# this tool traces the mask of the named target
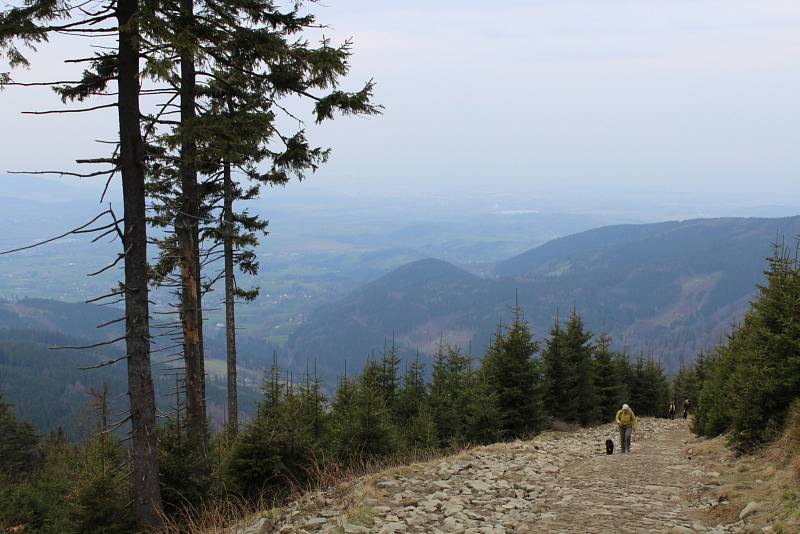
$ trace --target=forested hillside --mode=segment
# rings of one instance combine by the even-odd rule
[[[778,219],[720,219],[606,227],[558,239],[497,265],[497,278],[481,278],[443,261],[430,259],[408,264],[353,292],[347,299],[319,307],[293,334],[285,348],[266,342],[267,332],[248,330],[239,335],[241,402],[246,418],[254,412],[258,388],[276,350],[284,366],[298,373],[316,361],[324,390],[331,392],[345,367],[356,373],[371,354],[380,354],[393,337],[400,356],[410,359],[419,347],[423,361],[432,356],[440,339],[475,355],[482,354],[517,293],[538,340],[545,338],[558,308],[565,317],[575,304],[591,332],[611,334],[616,349],[625,346],[633,357],[643,352],[663,361],[668,372],[692,360],[698,351],[713,346],[744,313],[767,264],[771,244],[780,236],[800,234],[800,218]],[[48,350],[53,345],[92,343],[120,335],[119,324],[97,330],[96,326],[120,316],[114,308],[31,299],[10,302],[0,302],[0,383],[8,401],[19,405],[18,414],[44,430],[60,426],[70,429],[84,417],[91,390],[107,381],[112,391],[124,392],[123,367],[82,371],[77,369],[117,355],[106,350],[82,351]],[[209,414],[219,423],[224,422],[224,335],[213,325],[206,325],[206,348],[209,383]],[[167,364],[155,368],[159,405],[168,405],[166,394],[175,385]],[[33,395],[31,385],[45,381],[44,394]]]
[[[33,423],[39,432],[44,433],[61,427],[70,439],[82,439],[95,432],[96,418],[93,393],[99,393],[104,385],[108,386],[111,414],[114,420],[123,418],[127,403],[125,396],[127,389],[124,361],[110,366],[86,369],[121,357],[120,351],[107,347],[75,350],[71,349],[54,350],[54,347],[86,345],[114,338],[120,334],[120,326],[116,323],[100,330],[96,327],[120,316],[122,310],[86,304],[66,303],[41,299],[25,299],[13,302],[0,302],[0,389],[6,402],[15,406],[15,412],[21,419]],[[219,425],[223,424],[225,397],[224,365],[218,365],[213,356],[225,354],[218,338],[209,337],[208,402],[210,417]],[[157,405],[167,414],[174,401],[175,361],[155,365],[154,372]],[[261,373],[243,371],[240,375],[242,409],[245,419],[252,417],[258,397]],[[154,361],[160,362],[166,359],[157,352]],[[128,429],[123,425],[120,434]]]
[[[607,333],[634,355],[641,351],[661,359],[668,370],[676,371],[683,362],[687,363],[699,350],[713,345],[744,313],[767,264],[772,242],[800,234],[800,217],[776,219],[750,218],[702,219],[641,225],[610,226],[557,239],[498,265],[496,278],[479,278],[437,259],[411,263],[357,290],[341,301],[322,306],[290,337],[287,349],[296,363],[318,357],[332,374],[339,372],[344,359],[362,365],[372,350],[379,349],[393,336],[404,354],[412,354],[417,347],[429,354],[440,336],[480,354],[487,347],[490,336],[517,294],[538,337],[543,336],[559,309],[563,315],[576,306],[592,331]]]

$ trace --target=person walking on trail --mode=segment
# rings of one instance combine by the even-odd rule
[[[691,404],[690,400],[688,398],[684,401],[683,406],[683,419],[687,419]]]
[[[617,413],[615,419],[620,431],[620,437],[621,453],[630,452],[631,436],[637,422],[636,417],[632,409],[627,404],[623,404],[621,409]]]
[[[676,412],[676,401],[674,400],[672,401],[671,401],[668,407],[668,415],[669,419],[673,420],[675,416]]]

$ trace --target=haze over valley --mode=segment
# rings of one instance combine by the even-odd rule
[[[482,355],[498,323],[507,322],[516,294],[539,340],[544,338],[557,312],[564,316],[575,306],[592,332],[612,335],[615,347],[660,360],[671,373],[692,360],[699,350],[710,348],[743,313],[753,295],[772,242],[800,234],[800,219],[693,219],[700,216],[742,215],[779,216],[800,211],[767,198],[760,206],[732,200],[715,203],[670,196],[622,195],[602,202],[587,193],[584,202],[545,195],[443,195],[387,197],[336,193],[311,183],[270,190],[250,207],[270,219],[270,234],[256,251],[263,268],[256,278],[241,277],[241,285],[261,287],[261,295],[252,303],[239,303],[238,331],[243,415],[252,416],[264,373],[276,352],[282,364],[299,373],[315,363],[327,390],[335,384],[346,368],[355,373],[371,355],[380,354],[393,335],[401,356],[410,360],[419,349],[427,362],[440,338]],[[76,368],[114,353],[107,351],[76,357],[46,350],[60,338],[91,342],[111,337],[116,331],[100,331],[91,326],[113,319],[116,312],[108,306],[91,312],[91,305],[60,307],[50,300],[76,304],[105,292],[120,275],[112,270],[94,278],[85,275],[107,264],[114,247],[78,236],[20,253],[0,257],[0,291],[7,314],[0,317],[0,329],[25,330],[38,355],[25,362],[10,358],[13,351],[0,352],[0,368],[6,396],[13,401],[25,388],[15,387],[38,379],[49,358],[58,358],[77,373],[75,381],[49,388],[56,398],[43,397],[40,404],[26,404],[21,411],[46,429],[64,423],[79,414],[87,390],[106,380],[121,386],[121,369],[80,372]],[[86,222],[99,209],[95,189],[14,177],[2,178],[18,185],[0,197],[0,224],[17,230],[0,236],[0,247],[6,249],[43,240]],[[224,319],[219,288],[210,294],[205,322],[210,414],[219,423],[224,422],[224,387],[215,377],[224,377]],[[165,290],[155,290],[152,297],[157,312],[170,311],[176,297]],[[157,386],[168,401],[169,366],[164,364]],[[90,315],[82,327],[66,318],[76,313]],[[41,214],[37,225],[21,224],[32,213]],[[64,405],[63,412],[46,414],[52,405]],[[683,223],[658,223],[668,219],[688,219]]]

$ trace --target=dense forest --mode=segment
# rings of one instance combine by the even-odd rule
[[[780,437],[784,429],[785,420],[792,404],[800,395],[800,267],[795,248],[781,244],[776,246],[765,273],[765,283],[758,288],[758,296],[741,324],[735,326],[722,343],[709,353],[699,355],[695,363],[678,373],[675,384],[676,392],[696,405],[693,428],[696,433],[707,436],[716,436],[726,432],[731,445],[742,452],[751,450]]]
[[[343,376],[334,395],[327,399],[312,369],[300,376],[279,368],[277,359],[265,379],[257,414],[233,439],[226,431],[213,436],[208,454],[203,454],[186,422],[182,405],[159,431],[160,482],[165,510],[174,521],[186,521],[207,502],[245,498],[255,502],[284,497],[300,488],[313,486],[327,470],[381,458],[412,458],[422,454],[442,454],[469,446],[529,436],[552,426],[554,422],[583,425],[610,421],[623,401],[631,403],[639,415],[664,416],[670,397],[670,384],[658,361],[640,356],[632,362],[628,355],[609,350],[610,338],[588,333],[579,314],[572,312],[565,322],[556,321],[544,343],[534,340],[521,308],[517,308],[509,325],[499,325],[491,346],[480,360],[465,354],[459,347],[440,342],[430,370],[420,360],[402,361],[391,344],[356,376]],[[25,524],[31,531],[90,532],[118,531],[135,520],[128,509],[130,472],[123,446],[109,431],[107,399],[98,396],[88,409],[97,431],[77,445],[58,431],[39,437],[31,425],[15,419],[12,406],[2,404],[3,434],[0,438],[0,458],[0,525]]]

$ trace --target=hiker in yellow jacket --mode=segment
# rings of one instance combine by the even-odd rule
[[[623,404],[622,408],[617,413],[615,419],[620,431],[620,437],[621,453],[630,452],[631,434],[637,423],[637,420],[635,414],[627,404]]]

